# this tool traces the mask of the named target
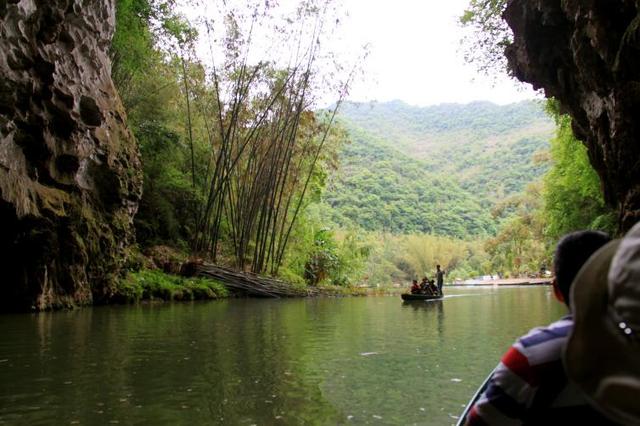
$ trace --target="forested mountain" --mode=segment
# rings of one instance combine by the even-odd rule
[[[523,190],[526,185],[541,176],[548,167],[548,162],[536,160],[547,150],[554,126],[540,104],[531,101],[502,106],[484,102],[477,102],[465,105],[449,104],[423,108],[413,107],[399,101],[384,103],[347,103],[342,106],[339,119],[351,135],[351,144],[345,147],[341,156],[341,169],[332,177],[326,196],[327,202],[334,208],[333,219],[340,224],[355,223],[369,230],[382,229],[400,233],[429,232],[442,235],[460,236],[492,234],[496,225],[490,210],[502,200]]]
[[[429,172],[426,164],[419,160],[415,160],[381,140],[363,131],[351,129],[352,142],[343,149],[341,170],[331,180],[325,199],[333,208],[333,220],[341,224],[356,224],[367,230],[382,230],[398,233],[429,233],[462,237],[469,234],[490,234],[495,230],[489,211],[481,207],[477,199],[461,188],[455,180],[438,173]]]

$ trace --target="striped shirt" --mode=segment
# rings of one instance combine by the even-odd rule
[[[577,387],[567,380],[562,362],[562,353],[573,325],[572,317],[568,316],[548,326],[534,329],[519,339],[505,354],[490,379],[488,387],[480,396],[468,415],[467,425],[509,425],[532,424],[591,424],[604,425],[613,424],[589,405]]]

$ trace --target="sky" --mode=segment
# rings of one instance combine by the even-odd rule
[[[466,103],[477,100],[486,100],[501,104],[515,102],[536,97],[536,93],[527,85],[517,83],[505,75],[491,78],[479,74],[472,65],[465,63],[460,46],[462,31],[457,21],[469,0],[343,0],[349,15],[343,27],[344,43],[363,44],[369,41],[371,52],[366,65],[366,78],[355,82],[350,92],[349,100],[362,101],[386,101],[399,99],[416,106],[425,106],[443,103]]]
[[[460,42],[464,31],[458,22],[469,0],[337,0],[347,16],[340,15],[340,22],[327,47],[343,58],[346,66],[362,55],[362,46],[368,45],[369,54],[363,68],[363,74],[352,83],[347,100],[362,102],[400,100],[414,106],[426,106],[444,103],[466,103],[480,100],[503,104],[539,97],[529,86],[515,81],[504,75],[486,76],[477,72],[473,65],[465,63]],[[262,46],[252,52],[261,55],[266,51],[275,56],[291,56],[292,47],[281,43],[276,47],[265,40],[270,38],[266,33],[255,38],[265,41]],[[213,16],[212,3],[203,0],[198,8],[186,7],[182,10],[192,21],[203,15]],[[296,8],[300,0],[278,0],[280,11],[285,15]],[[320,104],[330,105],[338,99],[336,94],[329,97],[322,96]],[[203,52],[211,52],[210,44],[203,43],[198,50],[205,56],[212,56]],[[248,0],[228,0],[228,3],[238,2],[243,5]],[[262,30],[268,32],[267,26],[263,25]]]

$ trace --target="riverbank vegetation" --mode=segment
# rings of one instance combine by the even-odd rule
[[[597,177],[589,165],[585,149],[572,135],[569,122],[550,102],[546,116],[540,103],[528,102],[501,107],[487,103],[416,108],[399,102],[365,105],[343,102],[360,63],[344,64],[325,48],[341,14],[331,2],[302,1],[297,9],[284,12],[273,4],[231,6],[223,3],[189,21],[186,7],[203,5],[160,0],[117,0],[117,26],[112,49],[113,77],[127,112],[129,125],[139,142],[144,173],[144,192],[135,223],[138,242],[143,253],[159,245],[170,246],[195,258],[247,271],[275,276],[297,285],[350,287],[354,286],[385,287],[434,273],[436,264],[442,264],[450,280],[492,274],[510,277],[533,274],[550,265],[551,251],[558,237],[571,230],[587,227],[613,231],[614,215],[604,206]],[[200,280],[185,281],[152,271],[132,272],[121,286],[124,301],[156,298],[177,300],[224,297],[225,293],[217,283]],[[330,108],[321,107],[327,93],[339,100]]]
[[[218,299],[228,297],[229,293],[222,283],[204,278],[188,278],[167,274],[157,270],[143,270],[134,272],[129,272],[122,282],[118,293],[111,298],[111,302],[122,303],[134,303],[142,301],[186,301]]]
[[[137,238],[143,252],[160,244],[173,247],[194,257],[252,272],[280,276],[295,283],[313,282],[316,286],[324,280],[312,278],[306,267],[317,262],[317,275],[334,274],[345,278],[348,274],[344,261],[324,263],[320,259],[331,250],[330,258],[339,247],[324,248],[316,234],[319,227],[307,217],[308,204],[318,201],[327,176],[336,166],[337,153],[347,137],[334,122],[336,109],[321,111],[317,109],[318,98],[329,92],[341,99],[345,96],[356,65],[350,69],[334,63],[330,53],[321,49],[337,22],[335,7],[327,2],[305,2],[286,14],[271,4],[223,6],[190,22],[183,13],[189,5],[170,1],[122,0],[117,2],[117,23],[112,52],[113,66],[112,75],[127,111],[129,124],[139,143],[144,171],[144,193],[135,222]]]

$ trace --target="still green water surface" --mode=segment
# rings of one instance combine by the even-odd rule
[[[46,425],[51,424],[236,424],[240,425],[355,424],[451,424],[511,342],[534,326],[548,323],[565,314],[561,305],[555,301],[549,288],[476,289],[460,288],[448,290],[448,296],[442,301],[403,304],[399,297],[333,298],[285,300],[233,300],[204,303],[109,307],[35,315],[5,315],[0,318],[0,424]]]

